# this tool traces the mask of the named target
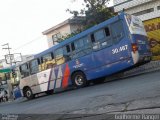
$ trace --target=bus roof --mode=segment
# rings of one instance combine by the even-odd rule
[[[118,15],[103,22],[88,29],[70,38],[65,40],[58,44],[40,53],[35,55],[34,58],[37,58],[42,56],[48,53],[52,52],[58,48],[63,46],[74,41],[75,40],[82,38],[91,33],[104,27],[105,26],[111,24],[109,23],[113,23],[113,22],[118,20],[119,18],[120,17],[124,15],[124,13],[122,13]]]

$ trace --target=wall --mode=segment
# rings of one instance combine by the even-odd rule
[[[144,4],[149,4],[147,3],[154,0],[114,0],[114,3],[115,7],[114,8],[115,12],[118,12],[123,10],[124,9],[129,9],[134,7],[137,6]],[[128,1],[130,2],[127,2]]]
[[[137,16],[142,20],[142,21],[150,19],[159,17],[160,15],[160,10],[157,10],[157,6],[160,5],[160,1],[153,1],[155,2],[151,2],[144,4],[143,4],[139,6],[134,7],[126,10],[127,13],[132,14],[137,13],[137,12],[152,8],[154,8],[154,12],[152,12]]]
[[[160,60],[160,17],[158,18],[156,18],[144,21],[145,28],[147,32],[148,37],[151,45],[151,50],[153,54],[153,60]]]
[[[155,10],[152,12],[143,14],[138,16],[143,22],[145,26],[151,47],[151,50],[153,54],[153,60],[160,60],[160,9],[158,9],[158,6],[160,6],[160,0],[132,0],[129,2],[125,2],[128,0],[115,0],[115,4],[118,5],[114,7],[115,12],[119,12],[120,11],[124,8],[126,13],[133,14],[138,13],[138,12],[153,8]],[[124,4],[121,4],[122,3]]]
[[[57,29],[53,31],[48,34],[47,35],[48,47],[52,47],[53,46],[52,35],[59,33],[62,35],[65,35],[71,32],[70,27],[70,26],[71,25],[67,24],[63,26],[62,26]]]

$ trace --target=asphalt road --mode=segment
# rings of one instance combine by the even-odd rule
[[[13,102],[0,104],[0,113],[26,114],[48,114],[52,113],[57,114],[90,114],[117,113],[122,113],[120,112],[127,113],[138,112],[138,113],[146,111],[150,113],[149,109],[150,110],[154,111],[154,113],[160,113],[160,71],[154,71],[156,72],[151,72],[149,73],[136,76],[118,80],[116,80],[97,85],[91,85],[87,87],[79,89],[64,92],[47,96],[40,97],[29,101],[25,100],[18,100]]]

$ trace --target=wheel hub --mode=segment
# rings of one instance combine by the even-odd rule
[[[83,77],[79,75],[78,74],[75,78],[75,83],[79,86],[83,84]]]
[[[26,94],[29,98],[31,95],[31,91],[28,90],[26,93]]]

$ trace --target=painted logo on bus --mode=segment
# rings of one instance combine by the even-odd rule
[[[73,66],[73,68],[79,68],[83,66],[84,66],[84,64],[79,62],[79,60],[76,60],[76,65]]]

